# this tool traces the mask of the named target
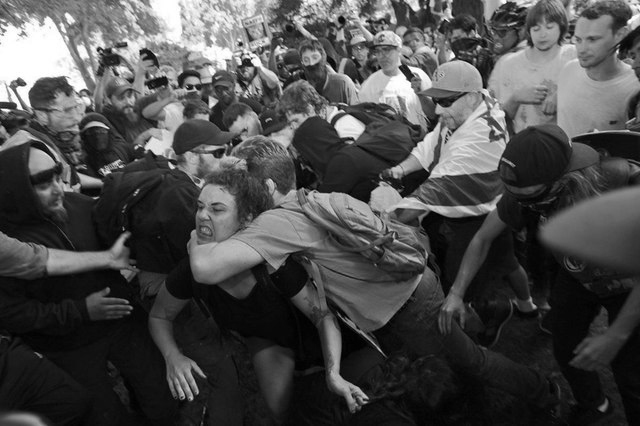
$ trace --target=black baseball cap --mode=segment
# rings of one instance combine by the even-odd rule
[[[542,124],[544,125],[531,126],[514,135],[507,144],[499,163],[500,176],[503,182],[511,186],[520,188],[542,184],[549,184],[555,181],[568,172],[585,168],[597,163],[600,158],[598,152],[586,145],[579,143],[572,143],[564,131],[558,126],[554,124]]]

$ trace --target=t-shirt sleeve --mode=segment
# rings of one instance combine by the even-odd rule
[[[45,276],[46,264],[48,257],[48,252],[45,247],[37,244],[27,243],[22,242],[8,236],[0,232],[0,276],[4,276],[25,279],[33,279]]]
[[[312,227],[301,229],[303,225],[297,226],[290,220],[289,215],[296,212],[290,212],[283,208],[277,208],[264,213],[254,220],[249,226],[230,238],[242,242],[255,250],[275,270],[279,269],[284,263],[290,254],[301,252],[314,244],[316,240],[324,237],[317,234]]]
[[[289,257],[281,268],[270,275],[272,281],[282,295],[288,298],[291,298],[300,292],[305,285],[308,279],[308,274],[302,265],[290,257]]]
[[[189,299],[193,296],[193,286],[194,284],[189,259],[188,257],[181,260],[175,268],[170,272],[165,281],[165,285],[169,293],[175,298],[184,300]]]
[[[499,218],[512,229],[519,230],[525,226],[525,219],[523,213],[523,209],[513,196],[505,192],[497,204],[497,210]]]

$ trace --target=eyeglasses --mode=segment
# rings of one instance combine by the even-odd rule
[[[184,88],[189,91],[195,90],[199,90],[198,91],[202,89],[202,85],[200,84],[186,84],[185,83]]]
[[[464,92],[466,93],[460,93],[460,94],[447,97],[443,98],[439,98],[433,97],[432,100],[435,104],[440,106],[443,108],[447,108],[451,106],[459,99],[466,95],[468,93]]]
[[[561,185],[556,184],[548,185],[544,190],[536,195],[524,198],[512,193],[520,205],[529,208],[533,210],[542,212],[552,209],[565,187],[566,183],[560,184]]]
[[[34,109],[43,111],[51,113],[56,112],[69,116],[76,113],[81,112],[81,111],[84,106],[85,105],[81,103],[77,103],[75,106],[71,106],[63,109],[53,108],[34,108]]]
[[[368,48],[364,45],[354,45],[353,47],[352,45],[352,50],[355,51],[359,51],[367,49]]]
[[[54,167],[50,169],[45,170],[32,175],[30,177],[31,184],[35,186],[46,183],[50,181],[57,176],[61,176],[63,171],[63,166],[61,162],[56,162]]]
[[[220,148],[213,150],[207,150],[203,149],[199,150],[195,150],[192,152],[199,154],[206,154],[213,155],[214,158],[219,159],[223,157],[227,151],[229,149],[226,147],[222,147],[224,148]]]

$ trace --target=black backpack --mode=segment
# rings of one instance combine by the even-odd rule
[[[170,170],[166,168],[140,171],[128,172],[113,172],[106,176],[101,194],[94,208],[93,217],[99,237],[106,245],[112,245],[122,232],[131,231],[132,233],[129,243],[132,252],[131,257],[135,258],[140,237],[139,229],[144,221],[144,227],[148,228],[153,221],[154,216],[153,212],[161,193],[160,188]]]
[[[418,125],[410,123],[407,119],[400,115],[389,105],[374,103],[362,103],[350,106],[342,104],[335,105],[341,110],[331,119],[330,124],[335,127],[336,122],[346,115],[350,115],[363,123],[366,127],[364,131],[353,144],[386,163],[391,167],[396,165],[406,159],[414,148],[425,137],[425,131]]]

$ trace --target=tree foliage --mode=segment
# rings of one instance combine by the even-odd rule
[[[24,32],[29,22],[35,22],[41,25],[48,19],[52,21],[62,38],[76,66],[80,72],[88,88],[92,89],[95,85],[93,78],[98,66],[98,60],[95,53],[97,47],[101,45],[110,45],[116,42],[158,34],[162,29],[160,22],[151,7],[150,0],[3,0],[0,4],[0,37],[10,25]]]

